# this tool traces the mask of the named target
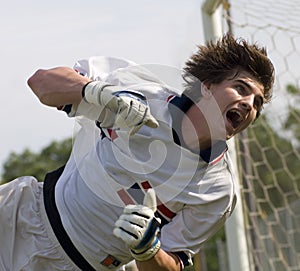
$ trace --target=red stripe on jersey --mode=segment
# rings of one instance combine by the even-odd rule
[[[169,102],[175,97],[175,95],[172,95],[168,96],[168,97],[166,101]]]
[[[157,208],[161,213],[167,217],[167,218],[172,219],[176,214],[174,213],[170,210],[158,199],[157,200]]]
[[[153,188],[152,187],[148,181],[145,181],[141,183],[141,184],[145,191],[146,189],[146,192],[149,188]]]
[[[224,156],[225,152],[222,153],[222,154],[211,162],[208,164],[213,165],[219,162]]]
[[[221,160],[223,158],[224,154],[221,155],[210,163],[210,165],[214,165],[215,164]]]
[[[176,214],[166,207],[158,198],[159,197],[156,197],[157,203],[157,209],[165,216],[170,219],[174,217]],[[141,183],[142,187],[147,191],[147,189],[152,188],[151,184],[147,181],[145,181]]]
[[[107,129],[107,131],[112,141],[116,139],[117,137],[118,139],[118,136],[115,130],[109,129]]]
[[[117,192],[120,198],[125,204],[126,205],[130,204],[134,204],[134,201],[132,199],[124,189],[122,189],[118,191]]]

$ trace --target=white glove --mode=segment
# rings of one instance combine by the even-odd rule
[[[83,91],[83,97],[88,103],[102,106],[106,109],[110,110],[115,115],[114,122],[115,126],[122,128],[131,128],[130,134],[134,134],[144,125],[154,128],[158,127],[158,123],[155,118],[151,115],[149,106],[145,97],[142,93],[136,91],[128,90],[120,91],[120,86],[112,86],[100,81],[93,81],[86,85]],[[99,125],[104,128],[111,128],[112,116],[109,112],[104,112],[100,116],[99,120],[102,124]]]
[[[156,210],[156,197],[154,189],[149,189],[146,194],[144,200],[143,205],[127,205],[124,209],[123,213],[116,222],[115,225],[114,232],[113,230],[114,235],[122,239],[129,247],[131,251],[132,256],[139,261],[144,261],[148,260],[153,257],[157,253],[160,248],[160,242],[158,238],[157,234],[159,230],[160,220],[156,218],[154,214]]]

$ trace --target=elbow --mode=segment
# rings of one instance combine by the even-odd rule
[[[45,71],[45,70],[40,69],[36,71],[27,81],[28,86],[34,91],[37,87],[40,82],[41,82],[41,78],[42,78]]]
[[[39,69],[30,77],[28,78],[27,83],[30,88],[33,92],[43,104],[47,104],[47,97],[46,93],[43,92],[43,84],[45,76],[46,70],[40,69]]]

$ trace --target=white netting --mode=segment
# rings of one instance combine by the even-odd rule
[[[237,142],[237,152],[239,160],[239,167],[245,213],[248,246],[251,262],[251,270],[268,271],[293,271],[300,270],[300,90],[300,0],[240,0],[231,2],[229,16],[225,9],[227,5],[223,5],[224,15],[224,22],[229,19],[233,33],[236,37],[240,36],[258,44],[266,46],[270,57],[275,66],[276,74],[276,79],[273,98],[273,102],[266,107],[264,116],[246,132],[239,136]]]

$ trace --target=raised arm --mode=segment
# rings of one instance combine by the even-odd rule
[[[88,78],[80,75],[72,69],[67,67],[59,67],[51,69],[43,70],[41,69],[35,72],[28,80],[28,85],[43,104],[50,106],[58,107],[63,105],[72,104],[78,105],[82,99],[82,87],[90,81],[92,81]]]
[[[33,91],[42,103],[49,106],[60,107],[67,105],[73,105],[76,111],[83,98],[87,104],[99,107],[99,114],[92,120],[98,120],[102,128],[112,128],[113,126],[117,128],[127,128],[131,129],[130,134],[133,135],[144,125],[154,128],[158,127],[158,123],[155,118],[151,115],[149,106],[145,96],[141,93],[128,90],[124,90],[122,86],[113,86],[101,81],[93,81],[86,77],[82,76],[72,69],[65,67],[60,67],[47,70],[39,70],[32,76],[28,80],[28,84]],[[84,115],[86,113],[80,112]]]

